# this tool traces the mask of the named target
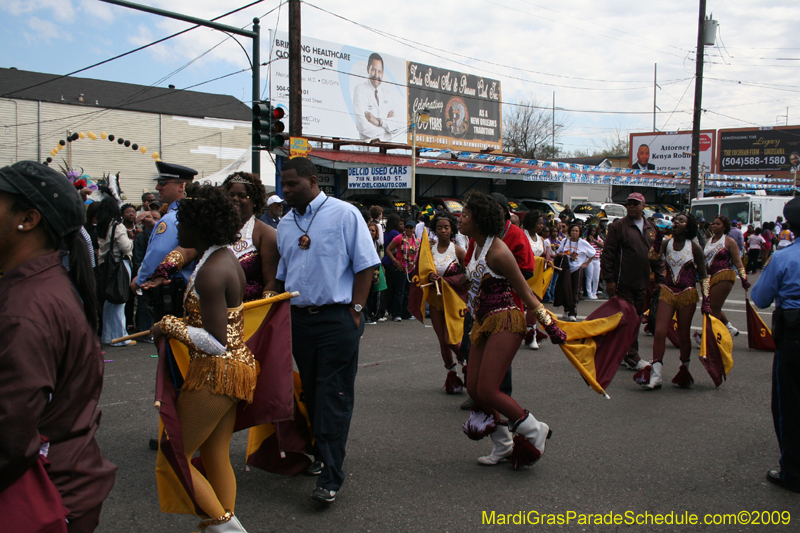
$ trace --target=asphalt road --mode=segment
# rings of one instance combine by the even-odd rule
[[[244,467],[246,433],[235,434],[231,452],[238,483],[237,514],[249,532],[277,531],[320,532],[351,531],[476,531],[509,528],[546,531],[729,531],[765,530],[764,525],[731,525],[732,514],[749,522],[776,520],[784,522],[770,530],[800,531],[800,494],[788,493],[766,482],[766,471],[777,465],[779,455],[770,412],[771,354],[747,348],[744,293],[737,285],[724,308],[741,333],[734,341],[734,367],[727,381],[717,390],[693,352],[694,389],[684,391],[667,385],[678,369],[678,351],[668,343],[664,366],[665,386],[659,391],[643,391],[632,380],[633,372],[621,368],[608,390],[610,402],[588,388],[558,348],[546,341],[537,352],[522,346],[514,362],[514,398],[555,432],[540,463],[521,471],[512,471],[507,462],[493,467],[480,466],[475,459],[492,449],[489,439],[474,443],[460,431],[467,413],[458,409],[466,394],[447,396],[442,389],[445,375],[433,330],[414,321],[368,325],[361,343],[356,403],[345,465],[347,480],[334,504],[326,507],[309,499],[316,481],[307,477],[286,478]],[[141,344],[131,348],[107,348],[102,422],[97,437],[103,454],[119,467],[115,486],[104,506],[99,532],[196,532],[195,516],[160,514],[154,474],[156,453],[148,449],[148,440],[156,434],[157,416],[152,406],[156,361],[153,345]],[[682,521],[696,514],[697,525],[653,525],[656,513]],[[579,524],[580,514],[603,515],[602,519],[623,521],[618,524]],[[651,358],[652,338],[640,333],[640,351],[645,358]],[[602,303],[581,301],[578,314],[584,317]],[[537,524],[544,514],[560,516],[561,524]],[[527,526],[501,525],[503,514],[512,522],[522,519]],[[704,525],[707,513],[709,520],[728,520],[727,525]],[[701,326],[699,308],[694,323]],[[762,313],[769,324],[769,309]]]

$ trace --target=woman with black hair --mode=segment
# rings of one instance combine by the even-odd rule
[[[549,247],[545,243],[545,239],[539,234],[543,232],[544,224],[544,220],[541,213],[536,209],[527,213],[522,222],[523,230],[530,244],[534,257],[539,257],[550,258],[550,252]],[[526,345],[533,350],[538,350],[539,348],[536,331],[536,326],[530,327],[525,339]],[[527,341],[530,337],[530,342]]]
[[[660,389],[662,385],[662,372],[666,338],[673,316],[677,315],[678,335],[680,342],[680,369],[672,381],[677,387],[688,388],[694,383],[688,368],[692,346],[690,337],[692,321],[699,298],[695,284],[699,277],[702,285],[702,313],[710,313],[709,284],[702,247],[693,240],[698,232],[698,224],[692,214],[682,213],[673,218],[672,238],[661,242],[659,250],[651,249],[650,254],[658,253],[664,256],[667,264],[665,281],[660,290],[659,303],[657,309],[653,349],[653,359],[649,365],[634,375],[634,380],[645,389]]]
[[[62,174],[36,162],[23,161],[0,169],[0,298],[0,470],[0,507],[5,531],[67,531],[71,533],[92,532],[98,524],[102,505],[113,486],[116,467],[103,458],[95,438],[101,415],[98,405],[103,383],[104,363],[96,333],[98,314],[95,281],[86,244],[79,231],[85,219],[85,208],[72,183]],[[15,497],[37,512],[22,513],[13,503]],[[44,492],[43,481],[49,479],[57,490]],[[68,253],[68,270],[63,267],[62,253]],[[45,473],[44,454],[50,464]],[[33,485],[43,490],[28,491]]]
[[[562,288],[560,299],[557,294],[555,305],[563,305],[564,309],[563,319],[575,322],[577,321],[577,308],[580,297],[582,275],[587,266],[592,262],[596,253],[594,247],[581,237],[581,225],[574,221],[569,224],[568,233],[569,237],[563,241],[557,251],[557,257],[567,257],[569,267],[569,276],[563,271],[560,282]]]
[[[229,247],[239,239],[240,220],[230,196],[220,188],[208,185],[194,188],[178,207],[178,240],[182,248],[195,250],[200,256],[186,289],[185,306],[186,322],[167,314],[154,328],[157,343],[161,337],[175,338],[189,348],[190,363],[176,405],[185,455],[190,469],[196,504],[209,518],[202,521],[199,528],[205,531],[243,532],[243,528],[233,513],[236,495],[236,481],[230,462],[229,449],[239,401],[252,403],[257,379],[256,362],[243,337],[246,279],[238,260]],[[199,449],[207,475],[201,474],[190,461]]]
[[[445,211],[438,211],[430,221],[430,226],[436,233],[437,241],[431,245],[431,249],[435,271],[429,274],[428,282],[447,283],[440,278],[454,276],[463,271],[466,250],[455,244],[455,235],[457,231],[457,221],[453,215]],[[452,380],[453,373],[458,363],[466,365],[460,350],[461,339],[448,340],[446,318],[443,297],[435,291],[431,290],[428,294],[429,311],[432,325],[437,336],[444,365],[448,372],[448,380],[445,387],[448,392],[456,392],[455,388],[446,385]],[[457,357],[455,362],[453,356]]]
[[[734,284],[737,270],[741,279],[743,288],[746,290],[750,287],[745,270],[740,257],[738,245],[732,238],[728,236],[731,226],[730,220],[725,215],[718,215],[711,224],[711,236],[708,240],[704,250],[704,254],[707,271],[709,276],[711,314],[725,324],[733,338],[740,333],[729,321],[722,308]]]
[[[127,231],[129,237],[132,241],[142,231],[141,228],[137,228],[136,221],[136,208],[131,204],[123,204],[119,209],[121,217],[122,223]]]
[[[526,322],[523,313],[514,301],[512,288],[542,325],[555,344],[565,342],[566,336],[530,289],[511,252],[499,236],[504,231],[505,221],[499,204],[482,193],[473,193],[466,202],[459,221],[459,229],[464,235],[475,240],[473,256],[469,259],[465,280],[468,285],[468,306],[474,318],[470,339],[472,344],[467,382],[467,389],[480,411],[473,411],[464,426],[465,434],[476,440],[490,433],[494,446],[490,455],[479,458],[480,464],[493,465],[511,456],[514,469],[535,463],[545,451],[546,442],[551,433],[549,426],[537,420],[508,395],[500,391],[500,385],[509,368],[526,332]],[[512,443],[511,432],[516,432],[517,436]],[[505,423],[501,421],[501,414],[509,420]]]
[[[133,244],[123,223],[121,218],[117,200],[110,196],[105,196],[101,202],[97,217],[97,230],[99,246],[98,263],[100,267],[106,262],[109,250],[114,261],[122,261],[123,267],[127,270],[130,280],[131,270],[130,264],[133,248]],[[106,300],[103,304],[101,342],[113,346],[135,346],[137,341],[129,340],[112,344],[112,340],[127,335],[125,309],[126,303],[112,303]]]
[[[387,314],[391,311],[391,307],[394,300],[395,282],[393,273],[394,269],[391,257],[384,252],[389,246],[395,237],[401,234],[403,227],[400,216],[394,212],[387,215],[385,231],[383,233],[383,246],[384,254],[381,259],[381,263],[383,267],[387,286],[386,290],[380,299],[380,306],[377,321],[382,322],[387,321]]]
[[[251,301],[277,294],[276,272],[279,259],[276,230],[255,217],[255,214],[262,212],[266,205],[266,191],[257,174],[238,172],[228,176],[222,185],[222,189],[229,195],[243,224],[239,230],[240,238],[229,246],[238,259],[247,279],[245,301]],[[148,289],[164,283],[184,267],[197,259],[199,255],[196,250],[187,249],[179,246],[167,255],[151,277],[142,287]]]

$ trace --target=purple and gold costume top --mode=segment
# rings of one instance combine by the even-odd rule
[[[696,304],[699,300],[699,296],[695,287],[697,276],[697,270],[694,260],[691,241],[685,241],[683,248],[677,252],[674,248],[674,239],[670,239],[667,243],[665,257],[667,265],[665,279],[659,298],[677,310],[691,304]]]
[[[194,390],[207,390],[214,394],[225,395],[248,403],[252,402],[259,370],[253,354],[244,342],[244,305],[227,309],[227,320],[225,352],[218,355],[205,352],[201,343],[199,347],[189,328],[202,329],[201,304],[194,285],[197,273],[209,256],[220,247],[215,246],[209,249],[199,262],[190,279],[184,302],[186,322],[171,315],[164,316],[159,324],[162,332],[186,345],[189,351],[190,363],[181,391]]]
[[[480,345],[484,339],[495,333],[506,331],[523,335],[528,332],[524,315],[514,301],[513,294],[509,281],[504,277],[493,272],[486,263],[485,257],[493,241],[493,236],[488,236],[480,253],[475,250],[469,264],[467,271],[468,280],[470,284],[467,303],[468,307],[474,318],[474,324],[469,337],[474,345]]]
[[[262,259],[258,250],[255,246],[253,240],[253,234],[255,223],[255,217],[253,216],[244,224],[240,231],[240,240],[228,246],[233,252],[239,261],[245,274],[246,280],[246,288],[244,297],[244,301],[249,301],[261,299],[264,287],[262,264]]]
[[[736,273],[732,262],[732,258],[730,253],[725,245],[726,237],[724,234],[717,242],[713,242],[713,238],[708,240],[704,250],[704,255],[706,264],[707,272],[710,277],[710,287],[721,281],[735,281]]]

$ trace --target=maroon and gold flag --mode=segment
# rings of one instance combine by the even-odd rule
[[[577,369],[588,385],[600,394],[608,398],[605,390],[613,379],[628,349],[638,335],[640,318],[635,308],[626,301],[614,296],[581,322],[563,322],[557,320],[557,324],[567,335],[567,342],[559,345],[569,361]]]
[[[544,257],[535,257],[535,268],[533,276],[527,280],[527,282],[532,291],[540,300],[544,300],[544,295],[548,288],[555,270],[554,269],[552,264]]]
[[[289,299],[293,295],[286,293],[271,298],[244,303],[244,337],[258,364],[259,371],[253,403],[239,402],[238,407],[235,431],[262,424],[291,421],[294,413],[292,356],[291,351],[291,329]],[[168,343],[163,340],[158,344],[159,357],[156,381],[156,400],[160,402],[159,447],[156,468],[156,478],[162,512],[202,515],[202,511],[196,503],[189,465],[184,453],[180,422],[176,410],[177,397],[190,363],[187,346],[171,338]]]
[[[462,274],[440,278],[437,283],[439,292],[441,293],[446,321],[447,344],[459,344],[463,337],[463,328],[464,318],[467,312],[466,299],[466,288],[461,282]],[[418,320],[424,323],[425,313],[425,303],[431,294],[436,295],[437,287],[428,284],[429,273],[436,272],[428,238],[427,231],[423,231],[418,261],[412,274],[412,280],[409,295],[408,311]]]
[[[704,314],[701,347],[699,358],[711,377],[716,387],[719,387],[726,378],[733,366],[732,350],[733,342],[729,330],[722,322],[709,314]]]
[[[748,333],[748,346],[752,349],[774,352],[776,348],[774,340],[770,328],[760,316],[746,295],[746,318]]]

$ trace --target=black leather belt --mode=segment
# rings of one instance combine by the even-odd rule
[[[325,304],[327,305],[316,306],[312,306],[302,307],[292,306],[292,310],[296,310],[296,311],[311,315],[315,315],[325,311],[343,307],[347,307],[347,304]]]

